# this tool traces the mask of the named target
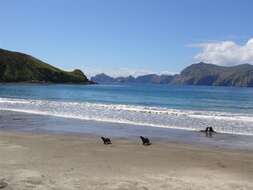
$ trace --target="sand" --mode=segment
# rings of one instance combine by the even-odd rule
[[[103,145],[98,137],[74,135],[52,134],[38,134],[15,132],[0,132],[0,181],[8,183],[8,186],[1,189],[26,190],[32,189],[35,190],[74,190],[78,189],[87,190],[160,190],[208,190],[220,189],[233,190],[253,190],[253,152],[249,151],[229,150],[175,143],[170,143],[163,141],[155,142],[150,146],[142,146],[139,140],[125,139],[113,139],[113,145]]]

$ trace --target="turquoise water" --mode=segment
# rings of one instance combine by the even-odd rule
[[[152,127],[177,128],[191,130],[198,130],[208,126],[214,126],[218,131],[229,133],[253,135],[253,88],[247,88],[212,87],[194,86],[179,86],[139,84],[111,85],[32,85],[18,84],[6,85],[2,84],[0,87],[0,109],[31,113],[73,118],[87,120],[143,125]]]

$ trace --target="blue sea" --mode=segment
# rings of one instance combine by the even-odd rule
[[[138,126],[181,129],[188,130],[199,130],[209,126],[214,127],[218,132],[227,133],[249,135],[253,135],[253,88],[216,87],[196,86],[178,86],[162,85],[140,84],[118,84],[84,85],[66,85],[20,84],[0,84],[0,110],[23,112],[31,114],[36,114],[76,119],[82,120],[124,124]]]

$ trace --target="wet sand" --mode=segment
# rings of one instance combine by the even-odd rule
[[[155,190],[211,190],[215,189],[232,190],[253,190],[253,154],[252,137],[221,134],[216,135],[212,138],[206,138],[202,133],[185,131],[154,128],[148,128],[144,126],[130,126],[108,123],[103,123],[45,116],[12,112],[0,111],[0,190],[2,181],[9,184],[3,190],[27,190],[78,190]],[[153,144],[150,146],[143,146],[138,138],[139,133],[151,137]],[[103,145],[100,139],[100,134],[112,137],[112,145]]]
[[[232,190],[241,189],[249,190],[253,189],[253,152],[212,148],[176,143],[155,142],[150,146],[142,146],[140,140],[114,138],[111,145],[103,145],[98,137],[93,136],[54,134],[36,134],[20,132],[6,132],[0,131],[0,178],[9,184],[6,189],[25,190],[34,189],[43,190],[53,189],[66,190],[84,189],[93,190],[110,189],[148,190],[146,189],[169,190],[179,189],[186,190],[221,189]]]
[[[140,135],[149,137],[153,140],[158,141],[162,141],[166,143],[182,143],[196,145],[202,145],[210,147],[243,150],[249,150],[253,151],[253,136],[248,136],[218,133],[212,136],[211,138],[202,133],[195,131],[190,131],[177,129],[167,128],[152,127],[136,125],[124,124],[86,120],[58,117],[43,115],[31,114],[19,112],[7,111],[0,111],[0,131],[13,131],[39,133],[62,134],[71,134],[95,136],[108,136],[114,138],[118,138],[137,139]]]

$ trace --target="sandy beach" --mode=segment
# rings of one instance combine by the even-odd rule
[[[108,190],[125,189],[136,190],[159,189],[163,190],[168,189],[172,190],[177,189],[189,190],[218,189],[230,190],[232,189],[249,190],[253,189],[253,152],[249,151],[227,150],[223,149],[203,147],[178,143],[154,142],[150,147],[142,146],[138,139],[134,140],[118,138],[112,140],[113,145],[103,145],[99,138],[94,136],[54,134],[37,134],[17,132],[0,132],[0,178],[9,184],[5,189],[25,190],[32,189],[40,190],[57,189],[75,190],[78,189],[99,190],[103,189]]]

